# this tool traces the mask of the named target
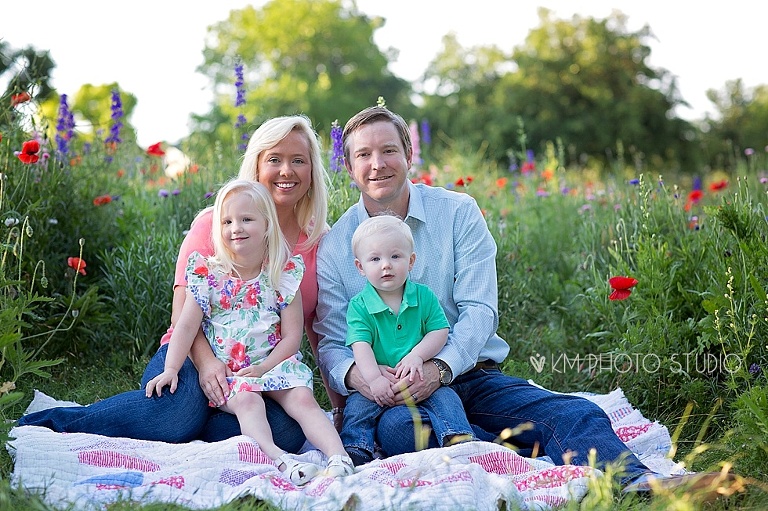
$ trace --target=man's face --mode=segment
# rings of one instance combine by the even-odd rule
[[[407,173],[411,166],[411,158],[404,148],[394,125],[387,121],[379,121],[361,126],[349,136],[349,151],[350,157],[346,164],[350,176],[364,195],[364,202],[367,198],[377,204],[377,209],[385,209],[407,196]]]

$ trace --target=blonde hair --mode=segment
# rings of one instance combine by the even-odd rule
[[[260,156],[262,152],[273,147],[293,131],[298,131],[306,137],[310,148],[311,176],[312,181],[307,195],[301,198],[295,207],[295,212],[301,229],[307,234],[308,238],[305,243],[306,247],[311,247],[318,243],[327,228],[328,190],[328,175],[324,166],[318,136],[312,127],[309,119],[303,115],[292,115],[272,118],[261,124],[252,135],[245,151],[239,172],[238,178],[258,181],[259,172],[258,165]]]
[[[383,214],[368,218],[359,224],[352,237],[351,243],[354,256],[359,259],[358,254],[359,245],[364,240],[370,237],[374,236],[391,234],[400,237],[408,246],[410,254],[414,252],[414,239],[410,227],[402,220],[396,216],[387,214]]]
[[[226,272],[235,272],[239,275],[232,253],[224,243],[222,225],[222,208],[225,200],[229,197],[236,194],[243,194],[249,196],[258,210],[266,220],[267,227],[265,239],[266,247],[266,262],[267,272],[272,286],[277,288],[283,270],[291,255],[289,248],[279,227],[277,215],[273,200],[267,188],[261,184],[250,179],[233,179],[225,184],[217,194],[213,208],[212,231],[212,238],[215,254],[209,260]]]

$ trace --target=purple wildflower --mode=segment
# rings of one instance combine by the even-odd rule
[[[752,363],[748,368],[748,372],[753,376],[757,376],[761,371],[761,366],[756,363]]]
[[[527,149],[526,152],[527,161],[530,162],[534,162],[534,151],[531,149]]]
[[[634,185],[639,185],[640,181],[638,178],[634,178],[634,179],[629,180],[629,184]]]
[[[69,141],[74,137],[74,128],[75,124],[73,115],[67,103],[67,94],[62,94],[60,98],[60,103],[58,120],[56,128],[57,132],[55,138],[57,145],[58,152],[63,155],[67,154],[69,149]]]
[[[333,172],[340,172],[343,168],[343,162],[344,160],[342,142],[342,129],[339,124],[338,120],[334,120],[331,129],[332,151],[329,168]]]
[[[421,128],[421,136],[422,142],[426,145],[431,145],[431,132],[430,125],[427,119],[423,119],[420,126]]]
[[[181,190],[179,189],[174,189],[171,193],[173,194],[171,195],[178,196],[181,192]]]
[[[746,148],[744,151],[744,152],[746,156],[750,156],[754,155],[755,152],[753,148]]]
[[[247,117],[242,113],[242,108],[246,103],[244,83],[244,75],[243,71],[244,67],[241,61],[238,59],[235,65],[234,69],[236,77],[235,85],[236,87],[236,96],[235,107],[240,108],[240,111],[237,117],[237,120],[234,126],[236,130],[241,128],[247,124]],[[246,130],[241,136],[242,143],[237,148],[243,153],[246,149],[249,136]]]
[[[111,92],[111,115],[112,123],[109,136],[105,139],[105,143],[109,144],[110,143],[118,144],[122,142],[120,135],[120,131],[123,126],[122,118],[124,114],[120,96],[118,89],[113,89]]]
[[[214,192],[209,192],[211,191],[207,192],[206,192],[204,196],[204,199],[208,199],[212,197],[214,194]]]
[[[168,190],[164,189],[160,189],[158,192],[158,196],[162,198],[166,198],[170,195],[169,194]]]
[[[702,181],[700,176],[695,176],[693,182],[692,186],[692,190],[701,190],[702,188]]]

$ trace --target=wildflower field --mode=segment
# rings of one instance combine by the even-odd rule
[[[620,387],[645,416],[668,426],[675,442],[674,458],[694,470],[729,470],[748,479],[746,491],[709,505],[708,509],[765,509],[768,505],[768,273],[768,159],[764,150],[746,150],[732,175],[713,170],[701,175],[669,175],[635,160],[630,166],[619,156],[604,169],[568,163],[555,143],[537,152],[514,142],[508,167],[487,161],[481,152],[453,151],[430,155],[426,125],[422,125],[420,149],[411,179],[473,195],[481,207],[498,246],[499,333],[512,347],[502,369],[555,390],[605,392]],[[87,403],[136,386],[145,364],[169,324],[173,270],[178,248],[194,214],[209,204],[218,186],[238,171],[241,139],[211,147],[173,147],[160,143],[144,148],[121,143],[119,114],[108,132],[79,138],[66,112],[64,96],[57,125],[30,127],[19,121],[0,134],[0,411],[6,420],[19,418],[37,388],[57,398]],[[581,506],[588,509],[700,509],[700,501],[673,495],[642,499],[596,488]],[[333,135],[321,133],[330,171],[330,223],[359,198],[335,155]],[[2,449],[0,509],[48,508],[7,485],[12,462]],[[220,509],[266,509],[267,505],[250,500]],[[318,374],[317,401],[329,408]],[[130,503],[115,509],[146,509]],[[147,506],[152,509],[182,509],[174,506]],[[112,105],[119,113],[119,96]],[[313,364],[308,346],[304,355]]]

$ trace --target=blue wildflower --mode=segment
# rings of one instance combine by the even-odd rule
[[[629,184],[634,185],[639,185],[640,181],[638,178],[634,178],[634,179],[629,180]]]

